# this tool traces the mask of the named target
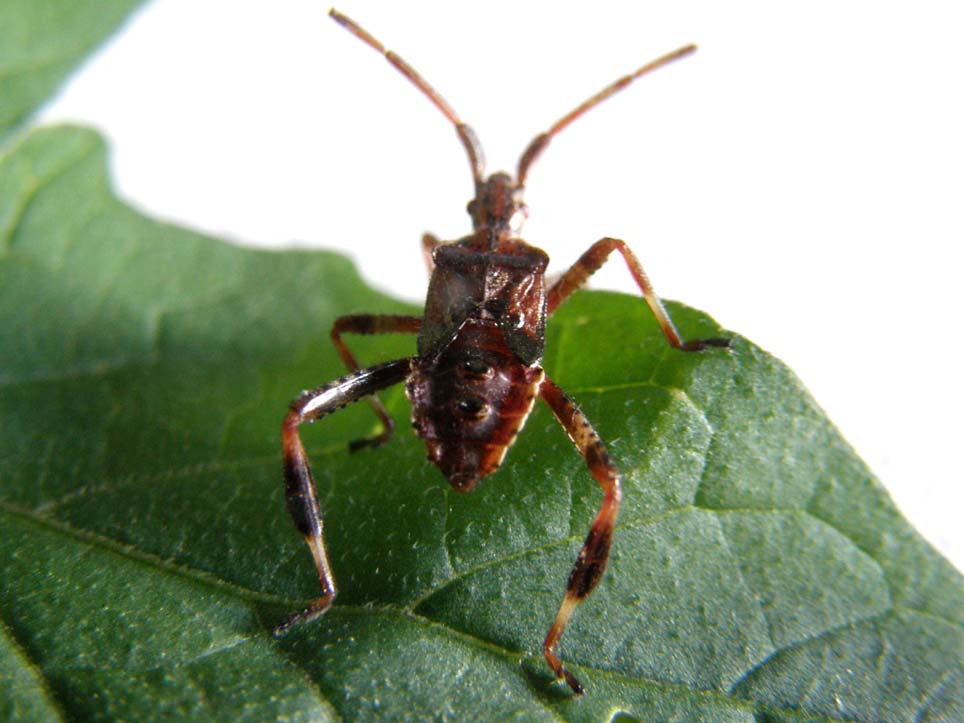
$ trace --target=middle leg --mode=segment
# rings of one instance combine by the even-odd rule
[[[351,351],[341,337],[345,333],[367,335],[391,333],[418,333],[421,327],[421,318],[401,315],[380,315],[365,314],[343,316],[336,319],[331,331],[331,338],[342,360],[349,371],[355,372],[361,369]],[[368,396],[369,403],[382,425],[382,431],[374,436],[351,441],[348,450],[355,451],[364,447],[376,447],[390,440],[394,430],[394,422],[377,395]]]

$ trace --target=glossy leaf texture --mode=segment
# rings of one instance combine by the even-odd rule
[[[109,191],[102,140],[87,130],[59,127],[29,134],[0,157],[0,714],[4,720],[397,720],[716,721],[964,721],[964,580],[909,525],[790,371],[755,346],[736,337],[733,349],[686,355],[668,348],[640,297],[581,292],[551,319],[545,367],[593,420],[625,475],[625,496],[609,572],[574,618],[559,650],[590,690],[581,700],[554,682],[541,657],[541,642],[561,597],[568,572],[602,495],[545,405],[539,405],[501,471],[464,496],[451,490],[405,425],[409,410],[400,387],[383,395],[401,430],[386,447],[349,454],[346,443],[375,429],[368,405],[354,405],[303,431],[326,514],[328,544],[341,595],[328,615],[276,642],[269,632],[281,616],[317,594],[311,558],[285,513],[280,472],[280,421],[293,395],[344,373],[327,333],[336,315],[361,312],[418,313],[366,287],[347,260],[331,253],[247,251],[145,218],[120,203]],[[371,363],[414,353],[413,338],[353,338],[359,359]],[[720,334],[713,320],[671,303],[676,323],[689,338]]]

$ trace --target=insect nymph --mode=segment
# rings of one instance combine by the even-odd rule
[[[323,594],[303,610],[290,614],[274,632],[279,636],[296,623],[312,620],[328,610],[337,594],[323,539],[322,517],[310,465],[298,433],[300,424],[321,418],[350,403],[367,397],[384,428],[380,435],[352,443],[352,448],[380,445],[391,437],[394,423],[375,393],[403,381],[412,407],[412,426],[425,443],[429,457],[457,491],[469,491],[483,478],[496,471],[539,397],[547,404],[584,459],[590,473],[603,490],[603,500],[569,576],[562,603],[544,641],[544,656],[558,679],[564,678],[576,695],[585,691],[554,651],[576,606],[591,593],[605,570],[621,496],[620,474],[586,416],[539,366],[544,352],[546,319],[605,262],[612,251],[620,252],[671,347],[688,352],[729,345],[725,338],[683,342],[635,256],[623,241],[606,237],[592,245],[574,265],[547,289],[545,278],[548,255],[517,236],[527,210],[521,198],[528,169],[556,134],[591,108],[647,72],[696,50],[689,45],[659,58],[605,87],[533,140],[521,156],[515,180],[504,172],[485,177],[482,151],[473,131],[419,74],[350,19],[332,10],[331,17],[385,57],[452,122],[470,160],[476,195],[468,206],[474,229],[470,235],[448,244],[426,234],[422,244],[433,268],[423,316],[355,315],[337,318],[330,335],[350,374],[302,395],[292,403],[282,425],[287,508],[312,551]],[[361,370],[341,334],[400,333],[417,333],[417,354]]]

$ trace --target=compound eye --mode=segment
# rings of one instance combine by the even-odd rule
[[[487,416],[489,409],[489,404],[479,397],[472,396],[469,396],[458,399],[455,403],[455,408],[458,414],[467,421],[478,421],[483,419]]]

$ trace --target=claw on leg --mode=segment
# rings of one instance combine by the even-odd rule
[[[298,624],[309,622],[321,616],[331,607],[336,593],[333,590],[331,593],[316,599],[304,609],[291,613],[284,618],[275,628],[272,633],[275,638],[279,638],[283,636],[294,626]]]

